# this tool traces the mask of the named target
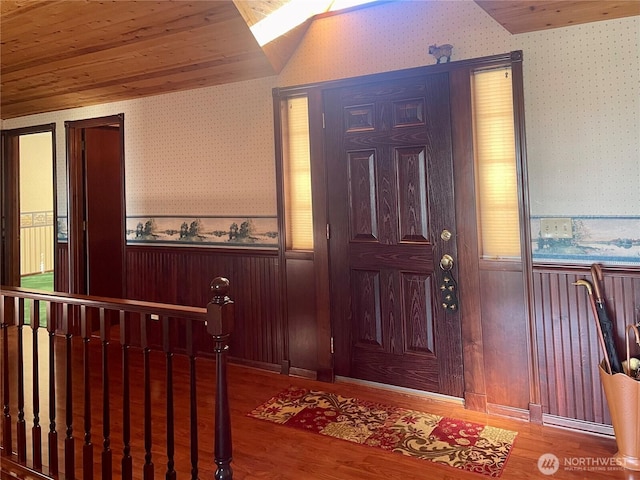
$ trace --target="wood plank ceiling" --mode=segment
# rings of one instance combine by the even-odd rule
[[[0,0],[0,86],[1,92],[0,115],[2,119],[209,86],[276,75],[281,71],[307,30],[311,20],[261,48],[248,28],[290,0],[237,0],[229,1],[200,0],[190,1],[146,0],[138,1]],[[640,0],[620,1],[474,0],[512,34],[640,14]]]

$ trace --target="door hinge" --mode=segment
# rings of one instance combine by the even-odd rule
[[[82,224],[82,230],[85,231],[86,231],[86,221],[83,221]]]
[[[322,116],[322,128],[325,129],[325,115],[323,111]]]
[[[335,353],[334,348],[334,339],[332,336],[330,339],[330,353],[333,354]]]
[[[330,224],[326,224],[326,239],[329,240],[330,238]]]

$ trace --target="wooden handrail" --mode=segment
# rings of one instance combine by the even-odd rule
[[[2,285],[0,289],[0,294],[16,298],[27,298],[35,300],[61,304],[120,310],[132,313],[146,313],[179,318],[206,321],[207,309],[202,307],[180,306],[170,304],[144,301],[93,296],[60,292],[53,292]]]
[[[211,283],[212,298],[206,308],[33,290],[17,287],[0,286],[1,376],[3,411],[0,475],[6,471],[44,478],[94,478],[94,463],[100,463],[98,477],[108,480],[118,473],[113,464],[119,456],[121,478],[140,478],[152,480],[155,474],[154,457],[162,447],[166,448],[166,479],[177,478],[175,459],[187,457],[184,452],[175,452],[174,381],[174,355],[187,355],[189,367],[189,413],[191,476],[198,479],[198,426],[196,380],[196,327],[212,337],[216,362],[213,460],[216,480],[232,480],[232,452],[226,366],[229,341],[234,321],[234,305],[228,296],[229,281],[218,276]],[[152,422],[152,388],[157,389],[158,380],[150,366],[152,350],[164,352],[166,409],[158,415],[167,422],[162,439],[153,440],[152,424],[158,429],[158,422]],[[119,447],[112,443],[115,433],[111,409],[116,403],[122,408],[121,429],[118,433]],[[140,451],[134,452],[134,445],[139,439],[132,432],[132,417],[143,425],[138,436],[144,440]],[[137,381],[129,373],[139,351],[142,364],[142,378]],[[184,325],[186,345],[179,346],[175,337],[176,325]],[[23,347],[28,344],[24,328],[31,330],[33,337],[32,356],[26,355]],[[46,303],[46,328],[40,328],[39,308],[41,301]],[[39,379],[39,359],[49,362],[47,378]],[[40,413],[49,416],[48,434],[41,435]],[[160,330],[160,345],[152,345],[151,330]],[[119,380],[111,367],[113,361],[122,366],[122,374]],[[143,400],[141,408],[133,397],[135,388]],[[92,386],[92,378],[100,375],[102,384]],[[93,424],[101,424],[102,434],[92,431]],[[33,397],[31,408],[24,410],[27,397]],[[139,337],[133,344],[131,334],[133,327]],[[30,382],[25,382],[25,371],[33,374]],[[30,318],[25,315],[25,305],[30,305]],[[120,400],[114,400],[115,391],[120,392]],[[17,438],[12,438],[12,429],[17,429]],[[92,365],[99,356],[100,366]],[[101,409],[95,400],[100,395]],[[33,413],[33,421],[24,414]],[[38,347],[41,335],[45,341]],[[76,442],[82,446],[77,453]],[[33,428],[25,429],[29,421]]]

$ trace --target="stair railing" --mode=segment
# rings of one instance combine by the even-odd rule
[[[234,321],[234,305],[228,296],[229,281],[219,276],[211,282],[212,299],[205,308],[31,290],[0,286],[0,359],[2,418],[0,422],[0,474],[27,475],[36,478],[79,478],[91,480],[97,472],[97,478],[154,479],[159,450],[164,449],[166,463],[165,478],[176,479],[176,427],[174,365],[174,356],[186,356],[188,365],[189,444],[190,474],[192,479],[199,479],[198,395],[196,377],[196,357],[215,355],[214,478],[218,480],[232,480],[232,446],[226,370],[230,336]],[[159,381],[152,355],[164,355],[164,413],[152,412]],[[116,452],[112,441],[116,431],[121,439],[121,454]],[[213,341],[212,348],[201,349],[207,333]],[[114,376],[113,365],[121,366],[121,379]],[[165,429],[158,428],[158,416],[166,419]],[[44,320],[40,318],[40,304],[47,306]],[[112,417],[115,410],[123,414],[119,422]],[[94,399],[97,393],[101,398],[101,406],[96,406]],[[139,381],[130,377],[141,372]],[[120,456],[119,465],[114,463],[114,456]],[[161,430],[154,438],[154,429]]]

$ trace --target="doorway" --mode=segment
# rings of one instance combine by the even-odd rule
[[[332,232],[330,240],[330,271],[332,290],[332,316],[335,350],[335,371],[337,375],[460,397],[464,394],[460,316],[456,296],[457,257],[455,235],[456,230],[449,86],[449,76],[447,72],[327,90],[325,94],[327,169],[331,173],[328,188],[328,208]]]
[[[53,291],[58,269],[57,254],[58,245],[56,225],[57,221],[55,139],[55,124],[46,125],[2,131],[2,164],[0,171],[2,190],[0,197],[3,229],[2,234],[2,253],[1,284]]]
[[[85,120],[65,122],[67,146],[69,189],[69,268],[70,292],[95,296],[122,298],[125,292],[124,244],[125,239],[124,138],[124,114]]]

